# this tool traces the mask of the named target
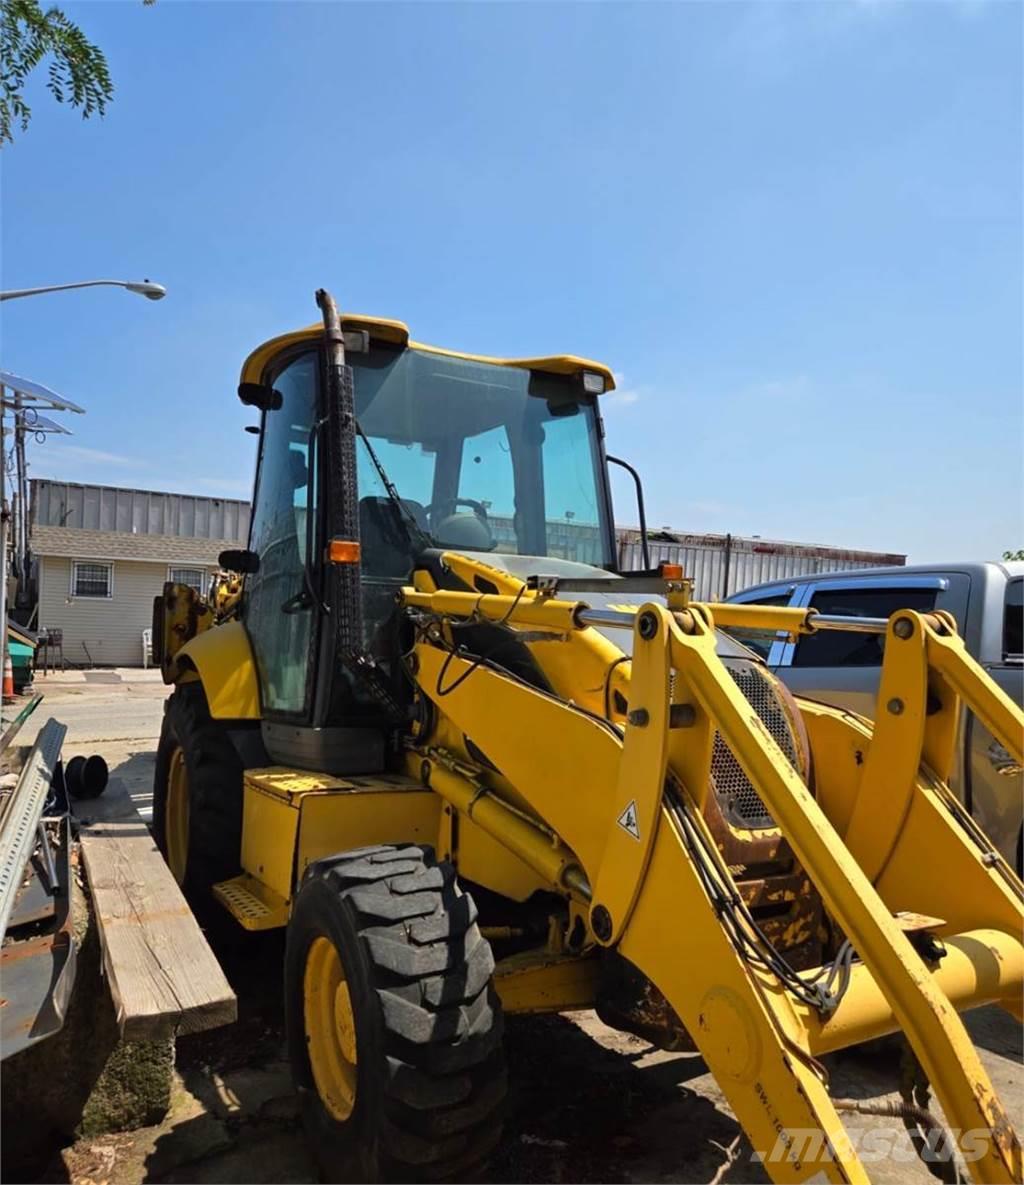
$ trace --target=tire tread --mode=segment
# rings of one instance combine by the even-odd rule
[[[189,848],[184,891],[194,909],[203,914],[214,906],[209,887],[236,874],[240,869],[243,768],[237,752],[221,726],[211,718],[201,684],[184,684],[176,687],[166,703],[154,777],[153,832],[158,846],[166,858],[167,850],[164,814],[170,758],[175,745],[183,750],[189,774]]]
[[[437,861],[432,847],[426,846],[369,847],[317,861],[306,871],[303,886],[320,879],[351,910],[380,1010],[384,1049],[383,1101],[376,1155],[377,1180],[443,1180],[477,1171],[499,1139],[508,1084],[502,1046],[503,1018],[492,980],[494,961],[490,946],[479,931],[475,904],[458,886],[452,866]]]

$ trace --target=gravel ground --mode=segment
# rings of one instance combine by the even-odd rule
[[[659,1052],[638,1039],[606,1028],[591,1011],[553,1016],[509,1018],[507,1042],[513,1092],[505,1136],[487,1178],[495,1182],[761,1182],[769,1179],[754,1160],[722,1095],[698,1055]],[[90,1185],[137,1185],[142,1182],[303,1182],[315,1179],[298,1119],[285,1058],[279,976],[284,948],[281,935],[268,933],[218,951],[240,998],[240,1019],[234,1026],[179,1039],[173,1105],[165,1121],[155,1128],[80,1140],[56,1156],[43,1180]],[[102,752],[116,775],[125,778],[140,809],[149,818],[153,759],[166,689],[149,675],[103,672],[104,679],[50,679],[33,728],[23,730],[27,741],[50,714],[69,724],[67,752]],[[996,1088],[1016,1122],[1024,1118],[1021,1026],[1001,1010],[988,1008],[966,1018]],[[886,1043],[869,1051],[827,1058],[833,1096],[875,1100],[897,1097],[898,1059]],[[910,1185],[934,1180],[914,1156],[897,1122],[850,1115],[847,1127],[891,1131],[893,1155],[868,1167],[875,1185]]]
[[[607,1029],[591,1011],[547,1017],[509,1018],[507,1040],[513,1094],[504,1137],[485,1179],[492,1182],[765,1182],[769,1179],[750,1151],[717,1086],[698,1055],[664,1053],[635,1038]],[[232,968],[235,985],[261,983],[257,992],[243,990],[240,1021],[233,1027],[178,1040],[178,1079],[172,1112],[158,1128],[82,1141],[66,1150],[47,1180],[134,1185],[143,1182],[306,1182],[316,1180],[298,1118],[285,1057],[280,1006],[265,967],[280,966],[281,944],[269,938]],[[998,1009],[985,1009],[970,1017],[970,1026],[1003,1100],[1021,1112],[1020,1027]],[[895,1098],[899,1063],[893,1050],[827,1059],[836,1095],[869,1099]],[[935,1180],[915,1157],[897,1122],[854,1117],[848,1126],[890,1131],[899,1156],[868,1166],[875,1185],[924,1185]]]

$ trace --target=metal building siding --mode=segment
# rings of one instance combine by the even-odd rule
[[[900,554],[871,552],[735,536],[679,534],[668,540],[650,539],[649,551],[652,565],[664,562],[681,564],[686,575],[694,580],[695,595],[702,599],[719,599],[753,585],[835,570],[847,570],[905,564],[906,557]],[[624,572],[643,567],[639,532],[631,529],[621,529],[617,532],[620,568]]]
[[[72,558],[44,556],[39,559],[39,628],[57,628],[63,630],[63,653],[66,661],[78,665],[119,666],[141,666],[141,631],[151,626],[153,598],[159,594],[168,575],[168,564],[161,562],[118,561],[113,562],[113,594],[110,599],[71,597]]]
[[[548,520],[546,526],[547,555],[563,559],[600,566],[603,560],[604,544],[601,532],[597,526],[576,523],[564,520]],[[504,548],[516,551],[518,545],[513,520],[507,516],[488,516],[488,525],[499,552]]]
[[[32,482],[32,524],[141,534],[233,540],[244,543],[248,535],[250,508],[245,501],[54,481],[35,478]]]

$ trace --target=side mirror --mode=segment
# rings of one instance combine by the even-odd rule
[[[218,561],[221,568],[230,571],[237,572],[244,575],[253,575],[259,571],[259,555],[247,549],[224,550],[219,554]]]
[[[264,411],[279,410],[283,404],[283,397],[281,393],[272,387],[254,383],[240,383],[238,390],[238,396],[243,405],[252,406]]]

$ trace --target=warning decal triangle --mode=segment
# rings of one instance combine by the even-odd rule
[[[631,800],[617,820],[618,824],[633,837],[638,840],[640,839],[636,804],[635,800]]]

